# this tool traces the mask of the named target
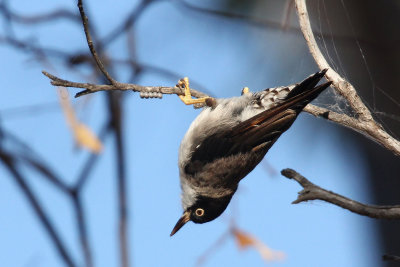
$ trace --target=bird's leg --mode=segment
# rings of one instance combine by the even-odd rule
[[[210,98],[211,97],[206,97],[194,99],[192,98],[189,85],[189,80],[186,76],[185,78],[179,80],[177,86],[180,88],[184,89],[184,95],[179,95],[179,98],[187,105],[197,104],[206,103],[207,106],[206,100]]]

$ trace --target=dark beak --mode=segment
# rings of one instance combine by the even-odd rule
[[[170,235],[171,236],[172,236],[181,228],[190,220],[190,213],[189,211],[185,211],[182,216],[178,221],[172,231]]]

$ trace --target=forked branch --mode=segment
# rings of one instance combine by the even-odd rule
[[[400,219],[400,205],[390,206],[385,206],[367,205],[353,200],[322,188],[316,185],[311,182],[306,178],[292,169],[285,169],[281,171],[282,175],[299,183],[303,188],[298,194],[298,196],[296,200],[291,203],[296,204],[312,200],[322,200],[333,204],[343,208],[360,215],[367,216],[372,218],[389,219]]]
[[[162,86],[144,86],[135,84],[125,83],[120,83],[104,85],[100,85],[89,83],[85,83],[73,82],[59,78],[45,71],[41,72],[50,79],[52,85],[57,86],[80,88],[86,89],[82,91],[77,93],[74,97],[79,97],[85,95],[101,91],[119,90],[122,91],[127,90],[131,90],[135,92],[139,92],[142,98],[161,98],[165,94],[184,95],[184,90],[177,86],[172,87]],[[195,90],[191,88],[191,95],[198,98],[203,97],[207,97],[208,95],[199,91]]]
[[[311,26],[306,4],[306,0],[295,0],[296,7],[299,19],[300,27],[306,41],[311,54],[321,70],[328,68],[329,69],[325,76],[330,81],[332,81],[332,85],[340,95],[342,95],[356,114],[356,118],[353,118],[344,114],[338,114],[328,110],[326,110],[322,113],[324,118],[330,120],[359,132],[373,140],[392,152],[396,155],[400,155],[400,142],[385,131],[381,125],[374,120],[370,112],[357,93],[353,85],[342,77],[332,69],[322,54],[315,39]],[[318,107],[319,111],[315,108],[308,107],[304,110],[315,115],[319,115],[322,109]]]

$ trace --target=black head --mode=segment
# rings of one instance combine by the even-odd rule
[[[224,211],[229,203],[233,195],[234,194],[219,198],[213,198],[201,196],[198,197],[193,205],[187,208],[184,212],[182,216],[178,221],[171,233],[171,236],[175,234],[183,225],[189,221],[193,221],[195,223],[205,223],[213,220],[220,216]]]
[[[232,197],[232,194],[224,197],[218,198],[203,197],[203,196],[198,197],[196,201],[188,210],[190,210],[190,220],[196,223],[205,223],[213,220],[220,216],[224,212]]]

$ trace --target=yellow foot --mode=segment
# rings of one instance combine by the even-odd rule
[[[192,98],[189,85],[189,80],[186,76],[185,78],[179,80],[177,86],[184,90],[184,96],[180,95],[179,94],[179,98],[187,105],[198,104],[206,103],[206,100],[210,98],[208,97],[207,97],[195,99]]]
[[[244,87],[242,90],[241,95],[243,95],[249,93],[250,91],[248,87]]]

